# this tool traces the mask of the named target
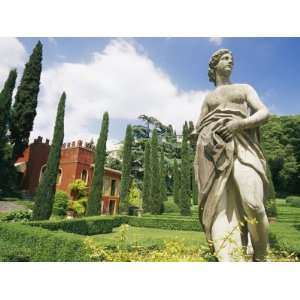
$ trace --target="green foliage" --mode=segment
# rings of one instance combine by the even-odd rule
[[[0,190],[3,190],[5,192],[10,191],[16,188],[15,183],[16,178],[16,174],[12,159],[12,150],[8,142],[8,137],[7,135],[9,126],[10,118],[10,111],[12,100],[12,96],[15,85],[17,74],[16,70],[11,70],[2,90],[0,94],[0,179],[1,177],[0,186]]]
[[[83,197],[87,196],[88,187],[84,181],[80,179],[76,179],[75,181],[71,183],[68,187],[70,191],[71,195],[75,201]]]
[[[33,50],[28,62],[26,63],[19,87],[18,87],[11,113],[10,132],[10,140],[13,147],[13,152],[12,156],[14,162],[19,157],[20,157],[28,145],[30,133],[32,131],[34,120],[36,115],[37,99],[39,91],[40,79],[42,68],[42,43],[39,41]]]
[[[109,123],[109,116],[106,111],[103,116],[100,134],[97,142],[95,162],[94,173],[91,190],[89,194],[86,213],[88,216],[99,215],[101,212],[101,206],[102,194],[103,184],[104,168],[106,157],[106,144],[108,135]]]
[[[166,179],[165,162],[164,153],[165,152],[161,151],[160,156],[160,170],[159,174],[160,182],[160,194],[161,200],[162,206],[166,200],[167,202],[167,192]]]
[[[69,200],[68,203],[68,207],[67,205],[68,211],[72,212],[75,217],[79,217],[84,215],[86,211],[86,207],[80,201],[74,200]]]
[[[65,216],[67,211],[68,206],[68,202],[69,198],[67,194],[63,191],[58,191],[60,190],[56,191],[54,201],[52,214],[58,216]]]
[[[300,152],[300,118],[299,114],[294,116],[272,117],[270,121],[263,126],[261,130],[262,136],[262,144],[272,175],[273,182],[278,195],[283,196],[294,194],[300,194],[300,187],[298,183],[300,178],[299,174]]]
[[[277,215],[277,210],[276,199],[268,199],[266,202],[265,207],[267,216],[270,217],[276,217]]]
[[[300,208],[300,197],[298,196],[288,196],[286,199],[286,203],[291,206]]]
[[[173,182],[174,182],[173,188],[173,192],[174,202],[178,205],[179,205],[180,199],[180,179],[181,177],[180,172],[178,166],[177,160],[175,158],[174,160],[173,177],[174,178]]]
[[[180,211],[178,205],[172,201],[168,200],[169,201],[164,202],[164,213],[179,213]]]
[[[141,194],[140,190],[138,188],[135,180],[133,180],[133,181],[130,188],[128,198],[128,202],[129,206],[142,207],[142,203]]]
[[[203,231],[199,222],[197,219],[186,219],[168,218],[158,217],[152,216],[154,217],[128,217],[127,223],[132,226],[140,227],[155,228],[165,229],[172,230],[177,230],[198,231]]]
[[[123,219],[119,217],[113,217],[99,216],[97,217],[89,217],[73,219],[69,219],[50,221],[36,221],[28,223],[31,226],[37,227],[36,226],[44,228],[50,230],[60,230],[68,232],[73,233],[84,235],[92,235],[112,232],[112,228],[119,226],[123,221]]]
[[[150,210],[152,214],[160,214],[161,212],[162,204],[160,194],[160,188],[159,167],[158,146],[158,140],[157,133],[156,129],[154,129],[152,134],[151,145],[151,164],[150,162],[151,168],[151,181],[150,200],[151,206]]]
[[[58,175],[60,157],[61,153],[61,148],[64,136],[64,120],[65,106],[66,96],[65,92],[63,92],[58,105],[53,137],[49,155],[48,158],[46,170],[42,179],[37,189],[36,194],[34,198],[35,204],[33,212],[33,220],[40,220],[49,219],[52,213],[53,204],[56,187],[57,173]]]
[[[54,232],[41,228],[36,228],[27,225],[7,223],[0,223],[0,261],[21,261],[44,262],[60,261],[61,262],[74,261],[72,262],[81,261],[90,261],[90,251],[82,238],[70,233],[60,232]]]
[[[191,161],[190,156],[190,151],[188,141],[188,128],[187,123],[186,121],[183,127],[183,135],[182,142],[181,155],[182,159],[181,168],[181,188],[180,199],[179,203],[181,215],[191,215],[190,206],[191,208],[191,202],[190,195],[191,197],[190,180],[190,176],[191,172],[190,170],[191,166],[190,161]]]
[[[1,221],[6,222],[27,222],[31,220],[32,218],[32,211],[30,210],[19,210],[17,211],[13,211],[9,213],[8,213],[0,219]]]
[[[121,178],[120,199],[120,212],[127,213],[128,211],[129,204],[128,200],[128,196],[130,185],[131,177],[130,179],[131,167],[131,158],[132,136],[132,130],[131,125],[128,125],[126,129],[126,135],[123,150],[122,174]]]
[[[150,156],[150,144],[147,140],[145,148],[144,168],[143,188],[143,196],[142,194],[143,200],[143,208],[144,212],[150,212],[151,210],[151,200],[150,196],[151,188],[151,175]]]

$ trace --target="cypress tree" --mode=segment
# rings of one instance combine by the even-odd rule
[[[97,215],[101,214],[101,208],[102,194],[103,184],[104,168],[106,157],[106,145],[108,134],[109,120],[109,116],[106,111],[103,116],[100,134],[97,143],[96,148],[94,173],[92,183],[91,190],[89,194],[87,205],[87,209],[86,214],[89,216]]]
[[[191,207],[190,195],[191,191],[190,190],[190,160],[188,140],[188,129],[187,122],[185,122],[183,129],[183,134],[181,152],[181,157],[182,161],[181,166],[181,182],[180,205],[180,211],[181,215],[189,215],[191,214],[190,205]]]
[[[42,67],[42,45],[40,40],[35,47],[27,63],[26,63],[22,78],[16,94],[15,101],[12,107],[10,129],[10,140],[13,147],[13,152],[12,157],[15,162],[19,156],[21,156],[26,147],[28,146],[30,133],[32,131],[34,120],[36,115],[37,99],[39,91],[40,78]]]
[[[128,213],[128,206],[129,208],[128,197],[130,184],[131,162],[131,156],[132,138],[133,140],[132,133],[132,129],[131,125],[128,125],[126,129],[126,133],[123,150],[122,174],[121,180],[120,199],[120,212],[127,213]]]
[[[156,129],[154,129],[152,133],[151,144],[151,188],[150,197],[151,209],[151,213],[156,214],[160,214],[161,210],[160,186],[159,169],[158,145],[158,138]]]
[[[15,176],[16,174],[13,163],[11,159],[11,151],[9,143],[8,145],[7,130],[8,132],[10,110],[12,101],[12,96],[15,85],[17,74],[16,69],[10,71],[9,75],[0,94],[0,179],[0,189],[5,190],[14,189],[15,185]]]
[[[167,201],[167,197],[166,180],[166,172],[164,154],[163,150],[161,151],[160,160],[160,175],[159,173],[160,181],[160,194],[162,206],[164,201]]]
[[[59,102],[57,112],[52,143],[49,154],[46,169],[42,179],[38,187],[36,194],[34,198],[35,204],[33,211],[33,220],[45,220],[50,218],[52,212],[54,197],[56,190],[56,184],[59,167],[60,158],[61,154],[61,147],[63,142],[64,136],[64,120],[65,106],[66,96],[65,92],[63,92]]]
[[[150,197],[151,179],[151,175],[150,156],[150,145],[149,141],[147,141],[145,147],[144,166],[144,171],[143,190],[143,195],[142,193],[143,201],[143,208],[144,212],[150,212],[151,209],[150,204]]]
[[[173,179],[174,184],[173,189],[173,195],[174,201],[179,207],[180,205],[180,174],[177,161],[178,160],[174,159],[174,166],[173,175],[174,181]]]

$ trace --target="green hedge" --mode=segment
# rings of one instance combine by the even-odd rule
[[[123,222],[125,222],[132,226],[139,227],[157,228],[170,230],[174,230],[197,231],[203,231],[203,230],[198,220],[192,219],[175,219],[171,218],[153,217],[130,217],[124,218],[123,216]]]
[[[298,196],[288,196],[286,199],[286,203],[290,205],[291,206],[300,208],[300,197]]]
[[[113,228],[122,225],[122,217],[115,217],[97,216],[95,217],[89,217],[74,219],[70,219],[50,221],[37,221],[29,222],[28,225],[32,226],[36,226],[51,230],[60,230],[73,233],[84,235],[92,235],[106,233],[111,233]]]
[[[41,228],[34,228],[27,225],[12,223],[0,223],[0,261],[43,261],[47,262],[58,261],[65,262],[70,261],[74,262],[81,261],[89,261],[89,251],[84,242],[83,238],[77,235],[63,232],[54,232]]]
[[[295,226],[287,224],[275,223],[270,226],[270,242],[271,246],[282,251],[285,251],[289,253],[293,253],[298,257],[300,258],[300,232]]]

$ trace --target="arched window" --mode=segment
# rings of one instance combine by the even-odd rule
[[[83,169],[85,170],[82,170],[81,175],[81,180],[83,180],[86,184],[88,180],[88,174],[87,170]]]
[[[60,168],[58,171],[56,183],[58,186],[61,182],[62,178],[62,171]]]
[[[42,166],[40,172],[39,181],[40,183],[44,175],[46,168],[47,165],[46,164]]]

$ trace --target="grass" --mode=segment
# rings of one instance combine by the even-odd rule
[[[163,242],[181,241],[186,247],[198,247],[207,243],[203,232],[169,230],[138,227],[127,226],[127,232],[123,232],[123,227],[114,228],[113,232],[108,234],[102,235],[96,235],[92,237],[94,241],[102,245],[117,245],[125,239],[124,243],[127,245],[142,246],[148,247],[165,244]]]

